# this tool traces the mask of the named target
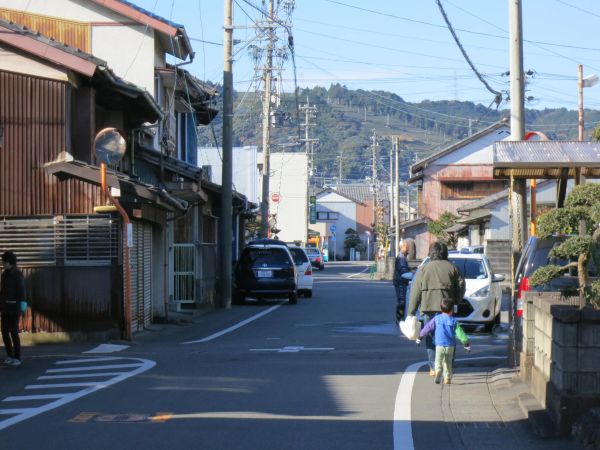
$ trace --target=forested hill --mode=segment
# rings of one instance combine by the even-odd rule
[[[314,178],[319,184],[340,176],[340,168],[343,179],[364,179],[372,174],[372,134],[378,135],[378,174],[381,180],[387,179],[392,135],[400,136],[402,156],[402,178],[406,179],[410,164],[486,127],[508,115],[508,111],[470,102],[452,101],[425,101],[418,103],[405,102],[399,95],[383,91],[351,90],[336,83],[328,88],[318,87],[300,90],[297,96],[290,94],[282,94],[279,108],[274,109],[278,118],[277,123],[272,129],[272,151],[305,151],[303,144],[298,144],[305,136],[304,126],[305,118],[304,106],[316,107],[316,116],[309,121],[309,138],[319,138],[314,150]],[[234,145],[262,145],[261,124],[262,108],[260,94],[236,92],[235,96]],[[578,111],[561,109],[526,110],[526,129],[545,132],[551,139],[577,139]],[[221,142],[221,114],[210,127],[200,127],[200,146],[211,146]],[[600,120],[600,111],[585,109],[586,136]]]

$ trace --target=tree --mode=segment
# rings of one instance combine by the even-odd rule
[[[576,267],[578,276],[579,292],[582,306],[584,300],[595,307],[600,309],[600,280],[590,283],[588,277],[588,266],[591,259],[595,262],[600,262],[596,249],[600,243],[600,184],[588,183],[574,187],[567,197],[564,207],[551,210],[538,218],[538,233],[540,237],[547,237],[555,234],[572,235],[561,244],[551,250],[549,257],[570,261],[563,265],[551,264],[538,268],[530,278],[530,284],[534,286],[546,284],[554,278],[560,276],[568,269]],[[584,233],[578,232],[583,223]]]
[[[441,214],[438,220],[431,221],[428,225],[428,231],[435,236],[440,240],[445,242],[450,248],[456,248],[457,242],[457,236],[453,234],[446,232],[445,230],[454,225],[457,221],[460,218],[448,211],[446,211]]]
[[[350,249],[353,248],[360,250],[362,249],[362,242],[357,232],[353,228],[348,228],[345,232],[345,236],[344,245],[346,256],[349,260],[350,254]]]

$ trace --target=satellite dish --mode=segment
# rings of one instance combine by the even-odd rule
[[[118,163],[123,157],[126,151],[126,141],[116,128],[105,128],[96,135],[94,142],[94,150],[97,160],[107,165],[113,165]]]

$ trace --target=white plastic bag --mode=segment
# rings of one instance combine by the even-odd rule
[[[418,320],[416,316],[409,316],[404,320],[399,322],[399,326],[402,333],[410,340],[414,340],[418,339],[421,329],[421,324],[419,320]]]

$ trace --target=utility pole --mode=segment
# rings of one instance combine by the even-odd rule
[[[400,145],[400,138],[397,136],[395,136],[395,148],[394,146],[395,154],[395,181],[396,199],[394,204],[395,218],[396,249],[394,254],[396,254],[399,242],[400,242],[400,218],[399,214],[400,212],[399,208],[400,200],[400,179],[399,166],[400,168],[399,159],[400,153],[399,149]]]
[[[299,141],[306,143],[305,144],[305,149],[307,157],[306,189],[307,195],[307,200],[309,199],[310,195],[310,182],[314,171],[313,162],[314,164],[313,143],[318,141],[318,139],[309,137],[309,128],[315,124],[310,121],[315,118],[317,113],[317,109],[316,106],[310,106],[308,97],[306,98],[306,104],[299,107],[300,111],[304,112],[305,120],[304,125],[305,137]],[[304,240],[305,244],[308,242],[308,231],[310,223],[310,203],[307,201],[306,208],[307,208],[305,232]]]
[[[521,0],[509,0],[510,78],[511,117],[510,121],[511,133],[510,139],[516,141],[524,140],[525,132],[524,109],[524,83],[522,37],[522,11]],[[514,290],[516,266],[527,235],[527,228],[526,181],[522,179],[515,179],[511,173],[510,184],[510,197],[512,236],[511,281]],[[518,332],[514,318],[515,306],[511,305],[510,311],[511,341],[509,348],[513,363],[517,364],[518,354],[521,350],[522,345],[521,341],[522,331]]]
[[[233,13],[232,0],[225,0],[224,5],[224,60],[223,83],[223,121],[222,138],[223,146],[221,208],[221,217],[219,225],[219,244],[218,251],[220,270],[220,303],[222,308],[230,308],[231,304],[232,264],[232,251],[231,247],[232,229],[232,138],[233,102],[232,48],[233,44]]]
[[[395,203],[394,201],[395,197],[394,192],[394,166],[393,162],[395,143],[396,138],[392,136],[392,145],[389,152],[389,183],[390,193],[389,216],[389,222],[390,232],[394,224]],[[391,256],[396,256],[398,237],[395,237],[394,245],[391,246]]]
[[[341,184],[342,182],[342,172],[343,154],[343,150],[340,151],[339,160],[339,169],[338,184]]]
[[[372,153],[372,180],[373,202],[373,215],[374,233],[377,233],[378,227],[378,210],[379,206],[378,185],[378,173],[377,169],[378,161],[377,159],[378,155],[378,149],[379,145],[377,140],[377,136],[374,129],[371,139],[372,143],[371,145]],[[375,242],[379,241],[381,238],[378,233],[377,238],[373,240]]]
[[[268,33],[268,40],[266,60],[266,65],[264,69],[264,91],[262,116],[262,141],[263,163],[262,186],[261,217],[261,228],[260,233],[261,237],[265,238],[269,237],[269,189],[270,167],[270,125],[271,127],[270,115],[271,89],[274,33],[272,28],[274,7],[274,0],[269,0],[269,14],[267,18]]]

